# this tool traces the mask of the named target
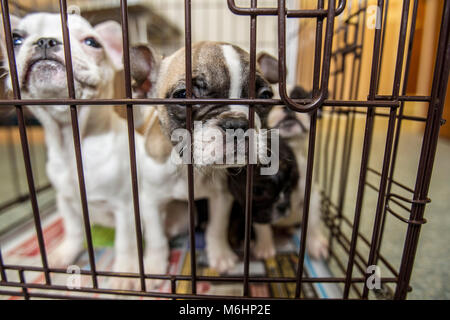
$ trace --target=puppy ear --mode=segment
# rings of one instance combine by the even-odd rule
[[[278,71],[278,61],[275,57],[265,52],[261,52],[263,53],[259,53],[257,57],[257,61],[262,73],[266,79],[268,81],[272,84],[275,84],[279,82]]]
[[[146,45],[138,45],[130,48],[130,69],[134,94],[136,98],[145,98],[151,94],[156,84],[161,57],[155,53],[153,49]]]
[[[138,45],[130,48],[130,71],[132,80],[133,98],[146,98],[152,95],[156,86],[157,77],[159,70],[159,66],[161,58],[153,50],[153,49],[145,45]],[[139,133],[144,134],[148,126],[145,109],[149,107],[138,106],[136,105],[133,110],[135,127]],[[120,117],[125,119],[127,118],[125,106],[115,106],[114,110]]]
[[[300,85],[296,85],[291,91],[290,93],[290,97],[293,99],[305,99],[312,98],[312,92],[310,91],[308,91],[301,86]]]
[[[108,55],[116,70],[123,70],[123,61],[122,63],[123,56],[122,33],[122,29],[119,23],[112,20],[110,20],[99,24],[94,27],[95,30],[101,38],[102,42],[105,47],[105,51],[107,55]]]
[[[170,141],[167,137],[162,130],[157,110],[153,107],[146,120],[145,128],[144,133],[145,149],[148,155],[152,158],[159,163],[165,163],[169,157],[171,153],[172,149],[172,145]]]
[[[308,99],[312,98],[312,92],[305,89],[301,86],[300,85],[296,85],[291,91],[289,96],[293,99]],[[297,113],[297,118],[303,125],[308,132],[310,128],[310,124],[311,116],[312,112],[310,113]],[[319,108],[318,113],[319,118],[321,115],[321,111]]]

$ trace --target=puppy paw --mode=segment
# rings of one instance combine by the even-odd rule
[[[271,241],[257,241],[253,249],[253,254],[257,259],[261,259],[263,260],[274,257],[276,255],[276,251],[274,243]]]
[[[82,243],[74,240],[64,239],[58,247],[50,254],[48,258],[49,266],[56,268],[63,268],[68,266],[74,263],[76,259],[83,249]]]
[[[311,258],[319,260],[320,259],[327,259],[328,257],[328,248],[329,246],[328,239],[320,233],[317,234],[309,237],[308,236],[307,243],[307,251]]]
[[[207,254],[208,258],[209,266],[214,269],[220,273],[225,273],[234,267],[238,259],[237,255],[227,246],[213,245],[207,248]]]
[[[140,279],[138,278],[119,277],[115,276],[109,278],[109,285],[112,289],[121,290],[141,290]],[[136,257],[131,257],[129,258],[116,258],[116,261],[114,262],[113,271],[123,273],[138,273],[138,262]]]
[[[139,291],[141,290],[140,279],[136,278],[115,277],[111,277],[109,280],[109,286],[111,289],[129,291]]]
[[[162,275],[167,273],[168,268],[168,264],[169,254],[168,248],[162,248],[154,249],[152,248],[146,255],[144,260],[145,268],[145,272],[148,274]],[[147,289],[151,290],[159,288],[164,282],[164,280],[158,279],[147,279],[146,282]]]

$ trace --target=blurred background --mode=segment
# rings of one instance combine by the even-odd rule
[[[430,192],[431,203],[424,214],[428,221],[423,229],[412,280],[413,291],[408,298],[450,299],[450,238],[448,230],[450,226],[450,160],[450,124],[443,124]],[[369,90],[375,29],[369,25],[376,12],[376,0],[364,1],[349,0],[344,13],[336,21],[332,66],[329,89],[331,98],[338,100],[366,100]],[[353,118],[334,112],[334,108],[328,106],[320,119],[315,164],[315,180],[332,201],[338,201],[341,195],[338,178],[346,160],[341,154],[350,152],[347,184],[342,211],[349,220],[353,220],[361,159],[365,120],[365,111]],[[0,112],[0,241],[15,235],[30,222],[32,217],[15,114],[13,108],[3,108]],[[131,44],[148,42],[165,57],[184,45],[184,0],[128,0]],[[441,0],[419,0],[415,33],[410,56],[410,67],[406,95],[430,96],[443,4]],[[232,15],[225,0],[192,0],[192,41],[210,40],[230,42],[249,50],[249,17]],[[427,102],[405,102],[404,115],[410,119],[402,118],[395,166],[391,178],[410,188],[414,188],[424,128],[424,122],[429,106]],[[312,19],[287,19],[287,52],[288,84],[301,84],[307,91],[312,89],[316,21]],[[378,90],[379,95],[391,95],[394,76],[403,1],[391,0],[387,3],[386,24]],[[45,170],[45,149],[43,133],[38,123],[27,113],[27,129],[40,209],[43,216],[54,211],[54,194],[47,180]],[[94,24],[113,19],[120,22],[120,0],[68,0],[69,11],[81,15]],[[387,214],[382,247],[383,254],[397,267],[400,261],[407,225]],[[387,128],[389,110],[381,110],[376,119],[369,165],[373,173],[381,171]],[[277,56],[277,16],[258,17],[257,49]],[[59,1],[53,0],[9,0],[11,13],[20,16],[33,12],[59,12]],[[361,232],[370,238],[372,230],[378,192],[368,185],[363,207]],[[287,0],[288,8],[314,9],[317,5],[317,0]],[[354,132],[350,147],[344,136],[350,122],[354,120]],[[333,249],[346,265],[347,254],[342,246],[334,244]],[[259,7],[277,7],[277,0],[258,0]],[[374,185],[380,184],[379,175],[368,173],[368,183]],[[338,275],[342,274],[337,262],[332,259],[329,267]],[[394,185],[392,190],[406,197],[412,197],[407,191]],[[447,98],[443,119],[450,119],[449,97]],[[119,76],[117,81],[118,97],[123,87],[123,78]],[[323,207],[325,217],[331,212],[330,203],[324,202]],[[235,0],[238,6],[249,6],[250,0]],[[0,95],[3,100],[8,97],[0,83]],[[352,47],[348,54],[342,54],[342,48]],[[7,72],[3,60],[2,79]],[[368,253],[367,248],[358,244],[363,253]],[[351,228],[343,230],[351,235]],[[359,10],[364,6],[371,10]]]

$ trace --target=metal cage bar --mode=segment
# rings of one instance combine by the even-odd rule
[[[35,186],[30,156],[30,152],[22,105],[15,105],[19,126],[23,157],[26,171],[27,179],[35,226],[41,257],[41,261],[44,268],[45,278],[46,284],[51,285],[51,280],[48,270],[48,263],[39,211]],[[14,102],[21,100],[20,88],[12,39],[8,0],[2,0],[2,17],[8,58],[12,84],[14,98]]]
[[[357,242],[357,235],[359,228],[364,192],[368,162],[373,130],[374,116],[374,112],[373,108],[368,108],[367,113],[362,155],[361,162],[361,166],[359,180],[355,210],[354,222],[353,223],[351,244],[346,274],[347,281],[344,290],[344,299],[349,298],[350,284],[350,280],[352,276],[354,260]],[[371,81],[368,100],[373,100],[376,92],[376,79],[379,78],[379,61],[381,45],[381,29],[376,29],[375,33],[373,54],[372,59],[372,66]],[[384,8],[384,0],[378,0],[378,8]],[[377,11],[377,18],[379,14]]]
[[[444,4],[436,61],[434,72],[433,83],[431,95],[432,98],[428,112],[417,177],[414,193],[414,198],[415,202],[412,205],[410,219],[412,221],[419,221],[423,219],[426,202],[420,200],[426,200],[430,183],[434,159],[436,151],[438,137],[441,121],[450,71],[450,61],[449,57],[450,53],[450,1],[446,0]],[[399,276],[399,280],[395,294],[395,299],[405,299],[407,294],[413,264],[420,234],[421,224],[408,224],[407,233],[402,258]]]
[[[195,235],[195,225],[194,192],[194,177],[193,158],[192,145],[190,145],[190,162],[187,166],[188,180],[188,204],[189,224],[191,271],[191,286],[192,294],[196,294],[197,290],[197,273]],[[186,99],[192,99],[193,95],[192,72],[192,39],[191,6],[191,0],[185,0],[185,68],[186,76],[185,80],[186,84]],[[186,105],[186,128],[192,138],[193,127],[192,114],[192,105]]]
[[[138,263],[139,269],[141,290],[146,292],[146,286],[144,274],[145,274],[143,256],[143,242],[141,220],[139,201],[136,152],[135,141],[133,108],[133,104],[127,104],[126,108],[127,110],[127,120],[129,144],[129,150],[131,171],[132,189],[134,210],[136,238],[138,254]],[[127,0],[121,0],[120,5],[121,11],[122,35],[124,58],[124,62],[126,97],[132,100],[132,94],[130,64],[129,41],[128,18]]]
[[[396,108],[391,108],[389,119],[384,155],[384,159],[378,195],[377,206],[375,216],[374,226],[372,234],[372,239],[368,262],[368,266],[373,265],[375,261],[375,258],[381,225],[387,185],[392,151],[392,147],[394,142],[394,133],[396,117],[395,117],[397,112]],[[393,87],[392,92],[393,97],[398,97],[400,89],[400,85],[403,65],[404,53],[406,41],[408,21],[410,2],[408,1],[403,3],[401,26],[399,34],[399,40],[397,52],[397,57]],[[363,293],[363,298],[368,298],[368,289],[365,285]]]
[[[310,122],[309,145],[307,165],[307,185],[305,188],[304,199],[305,199],[303,211],[301,234],[298,263],[297,268],[297,279],[295,293],[295,297],[298,298],[301,296],[302,285],[305,254],[307,229],[309,210],[309,206],[311,194],[313,167],[315,152],[316,129],[317,125],[317,110],[314,110],[312,114]],[[319,95],[319,90],[320,55],[322,43],[323,19],[317,18],[316,27],[316,32],[314,66],[313,92],[314,95]],[[324,1],[322,0],[318,2],[317,8],[320,10],[324,7]],[[328,29],[330,26],[326,25]]]
[[[246,225],[244,238],[244,274],[243,295],[248,298],[249,295],[249,287],[250,243],[252,219],[253,184],[253,173],[255,169],[255,165],[250,163],[250,152],[254,153],[254,138],[252,133],[246,143],[246,147],[248,162],[247,167],[246,185],[245,220],[245,225]],[[249,99],[256,99],[256,61],[257,19],[256,15],[251,15],[250,22],[250,63],[249,86]],[[249,115],[248,119],[249,125],[249,129],[252,130],[255,128],[255,109],[253,104],[250,104],[249,109]],[[257,0],[251,0],[251,5],[252,9],[257,8]]]
[[[71,119],[76,160],[80,195],[81,201],[85,233],[87,244],[90,266],[92,273],[93,288],[97,288],[98,284],[96,274],[95,258],[92,240],[91,230],[87,199],[86,189],[83,168],[80,133],[80,130],[78,120],[78,114],[76,105],[70,105]],[[67,12],[67,4],[65,0],[60,0],[60,10],[63,39],[64,52],[65,56],[68,89],[69,97],[74,99],[76,95],[71,52]]]
[[[392,155],[391,166],[388,179],[388,184],[386,194],[390,194],[392,188],[394,184],[393,178],[394,176],[397,156],[400,138],[400,136],[405,105],[405,102],[403,101],[400,106],[398,114],[398,120],[395,135],[393,148]],[[411,61],[411,57],[414,41],[417,14],[419,5],[418,0],[415,0],[414,3],[412,17],[412,22],[410,28],[410,34],[408,46],[408,50],[406,64],[405,73],[402,91],[402,95],[406,95],[408,83]],[[378,254],[381,248],[385,224],[386,222],[386,214],[387,208],[386,208],[382,218],[381,224],[380,235],[377,251],[376,262],[378,258]],[[421,119],[415,119],[418,121]]]

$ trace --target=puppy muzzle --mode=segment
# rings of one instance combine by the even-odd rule
[[[247,131],[249,127],[248,120],[244,118],[226,118],[221,120],[218,124],[219,127],[225,132],[227,132],[227,130],[240,130]]]
[[[61,50],[61,47],[62,43],[58,40],[54,38],[39,38],[35,43],[36,49],[35,49],[37,53],[41,52],[46,59],[47,55],[47,54]]]

